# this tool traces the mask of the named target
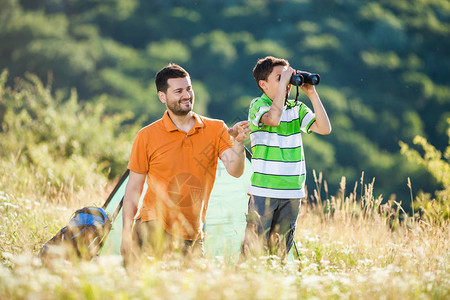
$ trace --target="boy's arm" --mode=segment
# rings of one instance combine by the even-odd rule
[[[315,122],[311,125],[310,130],[314,132],[322,135],[326,135],[330,134],[332,129],[328,116],[322,103],[316,90],[314,85],[304,84],[301,87],[304,92],[309,98],[312,104],[316,119]]]
[[[275,97],[269,111],[261,116],[261,121],[262,123],[269,126],[277,127],[280,123],[283,111],[284,111],[284,103],[287,91],[288,86],[292,75],[295,71],[292,67],[285,67],[282,72],[279,81],[279,83]]]

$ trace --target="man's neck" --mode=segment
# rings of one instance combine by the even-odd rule
[[[169,110],[168,111],[169,116],[176,127],[181,130],[187,133],[189,132],[191,128],[195,125],[195,121],[194,114],[192,111],[185,115],[180,116],[173,113]]]

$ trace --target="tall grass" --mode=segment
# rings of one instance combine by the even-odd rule
[[[101,199],[109,187],[88,186],[81,190],[50,199],[43,197],[48,187],[36,184],[39,180],[29,176],[27,180],[18,181],[18,174],[2,172],[0,179],[0,226],[1,238],[0,299],[7,299],[181,299],[297,299],[301,298],[364,299],[445,299],[450,297],[450,241],[448,221],[444,220],[430,224],[419,219],[402,215],[402,211],[392,198],[383,205],[381,199],[373,194],[373,183],[357,183],[350,192],[345,190],[345,177],[338,195],[321,198],[320,194],[326,190],[326,184],[319,176],[316,181],[315,193],[303,204],[296,235],[296,245],[299,255],[294,262],[283,263],[276,255],[251,258],[239,265],[206,258],[186,261],[178,257],[167,259],[145,258],[139,267],[127,270],[123,268],[120,256],[105,256],[89,262],[56,260],[51,266],[43,266],[36,256],[39,247],[67,222],[74,209],[90,203],[86,198],[88,194]],[[65,202],[58,201],[57,197],[65,197]]]
[[[0,233],[1,241],[0,246],[2,263],[10,264],[2,258],[23,253],[36,253],[43,243],[67,223],[70,217],[76,209],[85,206],[101,206],[107,194],[107,189],[111,188],[105,177],[98,177],[99,181],[88,184],[81,188],[65,187],[53,185],[44,177],[34,174],[31,167],[26,168],[14,161],[5,159],[0,162]]]

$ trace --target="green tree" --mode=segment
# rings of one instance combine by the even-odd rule
[[[425,167],[433,176],[443,188],[435,192],[433,196],[427,193],[421,192],[413,205],[421,210],[427,220],[433,222],[439,222],[450,218],[450,119],[447,119],[448,124],[447,133],[449,139],[448,146],[443,154],[432,145],[422,136],[416,136],[413,141],[414,144],[420,146],[422,154],[417,150],[411,149],[406,143],[400,142],[401,152],[411,161]]]
[[[10,69],[9,84],[29,71],[44,81],[50,80],[53,88],[64,93],[62,99],[69,100],[72,87],[76,88],[79,102],[94,102],[105,98],[105,113],[132,111],[135,117],[127,122],[137,122],[143,125],[159,118],[164,108],[157,99],[153,81],[155,72],[170,61],[182,64],[190,73],[195,83],[198,110],[211,117],[223,119],[229,124],[247,118],[249,101],[261,93],[252,77],[252,69],[257,59],[269,55],[286,57],[295,68],[320,73],[322,80],[317,88],[332,121],[333,133],[328,137],[311,138],[305,146],[310,158],[308,167],[323,171],[331,189],[337,189],[342,174],[347,176],[347,182],[358,181],[363,170],[367,178],[376,177],[376,191],[388,198],[393,192],[405,204],[410,197],[403,184],[408,177],[419,183],[424,191],[430,193],[438,186],[423,166],[418,166],[400,155],[398,142],[411,140],[418,134],[441,151],[447,146],[446,133],[450,92],[450,41],[447,37],[450,30],[450,9],[446,0],[367,0],[363,1],[337,0],[305,0],[255,1],[233,0],[226,1],[132,0],[85,1],[79,0],[1,0],[0,5],[0,69]],[[299,99],[307,104],[308,100],[302,94]]]
[[[72,90],[70,98],[66,99],[61,98],[58,92],[53,94],[50,86],[46,86],[34,75],[28,74],[26,79],[19,79],[14,89],[6,86],[7,72],[3,71],[0,77],[0,106],[3,114],[0,120],[0,156],[3,161],[12,161],[14,165],[24,167],[33,172],[33,176],[59,189],[68,189],[81,187],[102,177],[114,178],[122,174],[125,170],[134,134],[138,129],[134,126],[122,126],[123,122],[132,116],[125,114],[105,115],[105,108],[104,101],[90,102],[83,105],[78,104],[76,91]]]

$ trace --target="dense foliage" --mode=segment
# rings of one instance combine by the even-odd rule
[[[26,79],[21,79],[17,81],[15,90],[5,86],[8,72],[4,71],[0,76],[0,104],[3,113],[0,130],[1,168],[0,175],[18,178],[14,186],[4,187],[6,191],[17,189],[31,189],[26,186],[29,182],[35,185],[48,186],[47,194],[55,195],[61,192],[66,193],[88,185],[104,183],[105,175],[115,178],[125,170],[133,137],[129,133],[133,130],[125,130],[120,124],[128,118],[126,114],[105,115],[104,106],[101,100],[93,103],[78,104],[76,91],[73,90],[68,99],[53,95],[49,86],[44,86],[40,80],[34,75],[28,75]]]
[[[247,118],[247,110],[251,99],[260,93],[251,75],[251,70],[257,59],[266,55],[273,55],[287,58],[295,68],[318,72],[322,79],[318,89],[333,125],[333,133],[328,137],[309,136],[305,139],[308,168],[322,171],[331,189],[336,190],[341,176],[346,176],[349,183],[359,180],[363,171],[367,179],[377,178],[375,186],[387,198],[395,192],[399,201],[408,202],[410,198],[406,178],[411,177],[413,189],[431,192],[438,184],[424,168],[406,160],[399,152],[399,141],[410,143],[416,135],[422,136],[439,149],[447,147],[446,133],[450,99],[450,38],[450,6],[447,0],[356,1],[352,0],[266,0],[188,1],[166,0],[111,0],[107,1],[77,0],[0,0],[0,69],[7,68],[11,75],[8,83],[13,85],[13,79],[29,71],[45,82],[49,80],[62,99],[71,99],[72,87],[76,88],[78,98],[95,107],[99,98],[105,99],[105,113],[131,111],[141,126],[158,118],[164,108],[157,100],[153,82],[155,72],[170,61],[184,65],[191,74],[196,92],[196,111],[231,122]],[[107,137],[90,136],[106,147],[112,143]],[[78,126],[96,127],[80,120]],[[0,108],[0,122],[4,122],[4,109]],[[309,104],[304,95],[301,100]]]
[[[416,136],[413,143],[420,146],[424,152],[423,156],[416,150],[411,149],[407,144],[401,142],[401,152],[407,156],[409,160],[425,167],[439,183],[443,186],[443,190],[437,190],[433,196],[427,193],[422,193],[417,198],[413,206],[419,208],[419,214],[430,223],[434,220],[450,219],[450,126],[447,131],[449,139],[449,146],[447,146],[443,154],[432,145],[430,145],[426,139],[420,136]],[[450,118],[447,120],[450,125]]]

